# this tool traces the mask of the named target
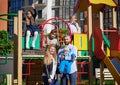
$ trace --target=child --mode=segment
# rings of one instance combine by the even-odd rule
[[[44,47],[48,48],[47,47],[48,45],[53,44],[56,46],[59,46],[58,41],[56,38],[57,34],[57,30],[56,29],[52,29],[54,30],[51,30],[50,34],[47,38],[46,40],[46,44],[44,41]]]
[[[56,38],[57,34],[57,30],[55,29],[53,29],[52,31],[51,29],[50,36],[47,37],[47,45],[54,44],[55,46],[59,43],[58,42]]]
[[[29,49],[29,43],[30,35],[33,35],[32,47],[34,48],[35,46],[35,42],[37,38],[38,32],[38,28],[36,24],[35,25],[36,12],[34,4],[32,4],[33,9],[34,11],[34,15],[31,10],[28,10],[26,13],[26,22],[25,20],[27,29],[26,34],[26,48]]]
[[[65,70],[66,73],[70,73],[71,69],[70,70],[73,60],[74,62],[74,60],[76,56],[74,53],[71,53],[69,48],[68,47],[67,45],[64,49],[64,53],[60,56],[58,58],[58,62],[60,63],[59,68],[60,73],[63,73]]]

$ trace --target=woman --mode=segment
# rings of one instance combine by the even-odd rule
[[[56,49],[54,45],[53,44],[49,44],[51,45],[48,45],[44,58],[43,72],[42,76],[44,84],[45,85],[59,85],[59,84],[55,78],[56,71],[57,65],[57,60]]]
[[[35,46],[35,42],[37,38],[38,32],[38,28],[36,24],[35,25],[36,12],[34,4],[32,4],[32,5],[34,11],[34,15],[33,12],[30,10],[29,9],[26,13],[26,22],[25,20],[27,29],[26,34],[26,48],[29,49],[29,43],[30,35],[33,35],[32,47],[34,48]]]
[[[69,18],[70,18],[70,23],[69,24],[71,32],[72,35],[76,33],[81,33],[81,29],[76,21],[75,16],[71,14]]]

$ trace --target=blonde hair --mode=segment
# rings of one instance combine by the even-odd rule
[[[64,49],[64,51],[69,51],[69,47],[67,46],[65,46]]]
[[[70,14],[69,19],[73,19],[71,18],[75,15],[71,14]]]
[[[44,64],[45,64],[49,65],[52,61],[51,55],[50,52],[50,48],[53,47],[55,48],[55,51],[53,55],[52,55],[55,60],[56,64],[57,62],[57,57],[55,45],[52,44],[48,45],[48,46],[44,56]]]

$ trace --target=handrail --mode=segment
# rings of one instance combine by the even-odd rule
[[[18,16],[18,14],[16,13],[11,13],[7,14],[0,14],[0,16]]]
[[[0,20],[11,21],[13,22],[15,20],[3,18],[0,18]]]
[[[18,16],[18,14],[16,13],[10,13],[8,14],[0,14],[0,18],[2,16]],[[0,19],[1,20],[9,21],[13,22],[14,20],[13,19],[1,18]]]
[[[107,47],[111,48],[110,47],[110,42],[107,37],[103,34],[102,34],[104,42],[106,43]]]
[[[27,73],[21,75],[24,76],[30,76],[31,72],[30,68],[31,70],[31,65],[36,63],[27,62],[29,63],[22,63],[23,65],[27,65],[28,69],[27,67]]]

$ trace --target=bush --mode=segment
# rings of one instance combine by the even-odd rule
[[[8,37],[8,32],[6,31],[0,31],[0,53],[1,55],[5,53],[9,53],[13,52],[13,47],[14,49],[13,42],[14,41],[9,40]]]
[[[69,34],[69,30],[66,28],[61,28],[60,30],[62,34],[62,36],[64,36],[68,34]]]

